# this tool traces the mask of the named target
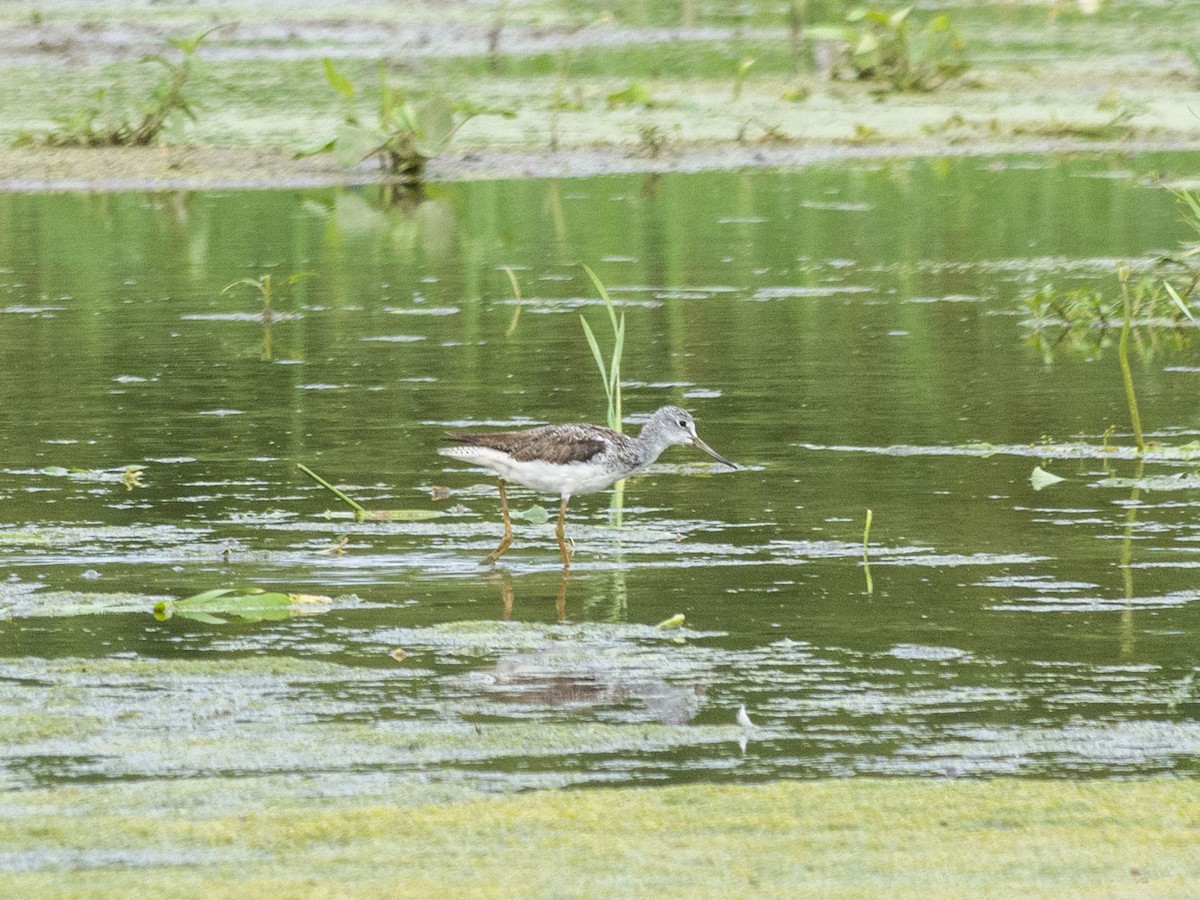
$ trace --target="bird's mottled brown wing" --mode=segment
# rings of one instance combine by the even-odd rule
[[[554,425],[518,431],[484,433],[448,432],[447,437],[451,440],[469,445],[487,447],[506,453],[518,462],[538,460],[556,464],[589,461],[612,443],[611,434],[618,439],[625,437],[597,426],[585,425]]]

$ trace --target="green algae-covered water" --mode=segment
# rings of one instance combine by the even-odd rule
[[[1192,237],[1161,177],[1184,186],[1200,172],[1200,157],[1167,155],[852,163],[793,171],[433,185],[422,203],[387,204],[378,189],[164,194],[0,195],[0,782],[9,789],[134,779],[297,777],[315,795],[375,794],[401,782],[495,790],[582,783],[648,784],[861,774],[1096,776],[1195,771],[1200,745],[1195,644],[1198,616],[1200,357],[1191,326],[1137,331],[1132,371],[1152,452],[1136,462],[1113,332],[1039,331],[1022,299],[1046,285],[1117,293],[1116,266],[1146,267]],[[561,575],[551,522],[532,509],[499,567],[478,565],[501,535],[494,479],[436,455],[445,429],[604,419],[605,395],[579,320],[587,317],[605,349],[612,345],[607,313],[579,262],[595,268],[627,321],[621,373],[627,429],[664,402],[692,409],[704,439],[743,467],[734,473],[680,447],[614,494],[574,498],[567,528],[577,547],[569,578]],[[198,610],[176,600],[221,587],[330,597],[264,608],[235,600]],[[372,510],[400,510],[395,520],[354,522],[347,507],[296,468],[304,463]],[[265,327],[259,290],[244,283],[271,276],[273,316]],[[517,510],[556,503],[512,488]],[[743,703],[757,727],[745,732],[733,719]],[[1030,481],[1036,467],[1065,481]],[[682,627],[654,627],[682,612]]]

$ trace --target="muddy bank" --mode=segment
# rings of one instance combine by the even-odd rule
[[[1065,138],[953,143],[942,141],[890,141],[861,145],[836,144],[770,145],[715,144],[679,145],[651,156],[626,147],[580,147],[555,151],[534,149],[476,150],[447,154],[431,162],[427,176],[432,183],[490,179],[571,178],[613,174],[668,174],[730,169],[782,168],[793,169],[829,162],[914,157],[952,157],[1018,154],[1132,153],[1200,150],[1200,137],[1175,139],[1095,141]],[[312,188],[345,185],[383,184],[395,180],[369,163],[349,170],[339,167],[331,156],[298,158],[288,148],[266,147],[193,147],[74,149],[0,149],[0,192],[142,191]]]

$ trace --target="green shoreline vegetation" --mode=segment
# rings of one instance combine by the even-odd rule
[[[593,157],[586,168],[600,173],[624,158],[651,162],[725,148],[822,147],[834,152],[881,144],[899,154],[935,153],[944,148],[1022,149],[1053,140],[1082,149],[1109,140],[1180,146],[1200,139],[1200,76],[1184,8],[1113,0],[1086,15],[1074,4],[985,4],[937,15],[885,3],[891,17],[855,18],[855,3],[804,3],[802,41],[774,4],[690,4],[695,27],[680,28],[678,4],[617,3],[599,20],[590,6],[544,0],[532,4],[450,5],[433,17],[423,5],[295,8],[283,22],[260,21],[259,13],[231,6],[162,4],[134,11],[117,4],[83,10],[51,4],[0,11],[11,41],[0,46],[0,188],[84,181],[100,185],[124,178],[201,184],[220,175],[280,183],[299,178],[332,183],[387,180],[389,174],[367,164],[348,174],[331,154],[303,157],[347,134],[345,99],[329,88],[325,59],[356,86],[366,109],[390,89],[421,98],[441,96],[465,108],[503,111],[509,118],[479,115],[461,127],[431,178],[455,177],[465,167],[488,171],[489,157],[531,151],[522,171],[535,175],[552,148]],[[134,147],[98,156],[45,145],[56,130],[76,128],[82,115],[90,134],[109,116],[117,123],[136,120],[152,108],[161,70],[143,61],[154,54],[173,65],[182,41],[206,33],[194,56],[184,111],[160,129],[163,149],[138,153]]]

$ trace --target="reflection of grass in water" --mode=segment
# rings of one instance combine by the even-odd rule
[[[938,896],[971,896],[1003,884],[1004,895],[1170,893],[1200,877],[1200,856],[1191,851],[1198,800],[1176,778],[1135,781],[956,781],[845,779],[741,785],[533,792],[507,796],[473,796],[438,783],[396,788],[366,802],[299,795],[293,781],[270,778],[82,785],[67,791],[9,792],[16,813],[0,824],[7,851],[40,859],[39,868],[0,874],[0,885],[9,896],[40,896],[81,890],[91,896],[130,896],[164,889],[179,897],[230,894],[248,896],[377,894],[381,885],[404,885],[404,894],[501,896],[517,892],[527,896],[594,895],[599,884],[611,895],[641,895],[651,883],[662,894],[793,896],[801,885],[813,885],[812,895],[887,895],[930,890]],[[77,859],[90,851],[98,857],[121,850],[120,861],[78,867]],[[496,856],[497,835],[504,835],[504,854]]]
[[[507,275],[515,298],[517,302],[514,311],[513,316],[505,333],[505,337],[511,337],[516,330],[522,307],[522,295],[519,283],[511,267],[504,267],[503,270]]]

